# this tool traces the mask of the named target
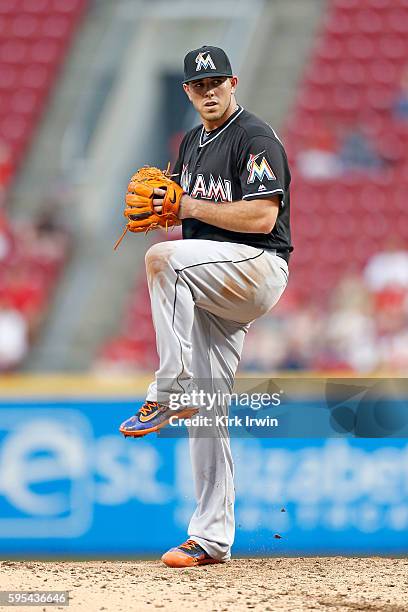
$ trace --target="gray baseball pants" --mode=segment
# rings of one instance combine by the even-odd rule
[[[242,351],[244,339],[250,323],[270,310],[277,302],[285,289],[288,278],[288,264],[273,252],[235,243],[191,239],[170,241],[153,245],[146,254],[146,266],[160,365],[148,390],[147,400],[168,403],[173,396],[197,387],[211,393],[226,394],[232,392],[235,375]],[[227,426],[217,425],[214,418],[210,427],[189,426],[190,450],[197,506],[189,524],[188,535],[202,546],[212,557],[222,561],[228,561],[235,533],[233,463]],[[214,405],[213,414],[227,415],[228,404],[220,402]],[[201,406],[200,414],[209,414],[205,406]]]

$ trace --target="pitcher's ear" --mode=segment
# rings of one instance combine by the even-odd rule
[[[183,83],[185,84],[183,84],[183,89],[186,94],[188,97],[191,102],[190,92],[188,84]]]

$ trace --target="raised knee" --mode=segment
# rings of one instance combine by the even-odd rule
[[[149,282],[152,282],[157,275],[165,271],[171,264],[171,256],[175,250],[173,245],[167,241],[163,243],[157,243],[150,247],[146,253],[145,258],[147,276]]]
[[[153,245],[146,251],[145,258],[146,263],[147,265],[150,261],[159,259],[160,258],[166,244],[167,243],[157,243]]]

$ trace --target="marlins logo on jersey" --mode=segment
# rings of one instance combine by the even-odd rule
[[[249,173],[247,181],[248,184],[254,183],[257,178],[262,184],[264,177],[270,180],[276,180],[276,177],[271,168],[268,162],[264,156],[258,165],[256,160],[265,153],[265,151],[261,151],[260,153],[256,154],[250,154],[247,166],[248,173]]]
[[[200,71],[202,68],[206,69],[210,68],[214,70],[216,69],[216,67],[211,57],[210,53],[207,53],[206,58],[202,52],[197,55],[195,61],[197,64],[196,71]]]

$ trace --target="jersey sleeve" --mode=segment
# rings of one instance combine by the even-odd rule
[[[173,177],[172,177],[175,182],[180,185],[181,183],[182,175],[183,161],[185,146],[186,138],[187,134],[185,134],[180,144],[179,149],[178,156],[172,171]]]
[[[267,199],[277,195],[280,196],[281,204],[283,204],[285,181],[285,155],[282,147],[279,142],[271,137],[264,135],[251,137],[244,148],[243,153],[240,159],[239,172],[243,199]]]
[[[172,179],[178,184],[180,184],[181,177],[181,173],[182,161],[180,158],[180,154],[179,154],[172,171]]]

